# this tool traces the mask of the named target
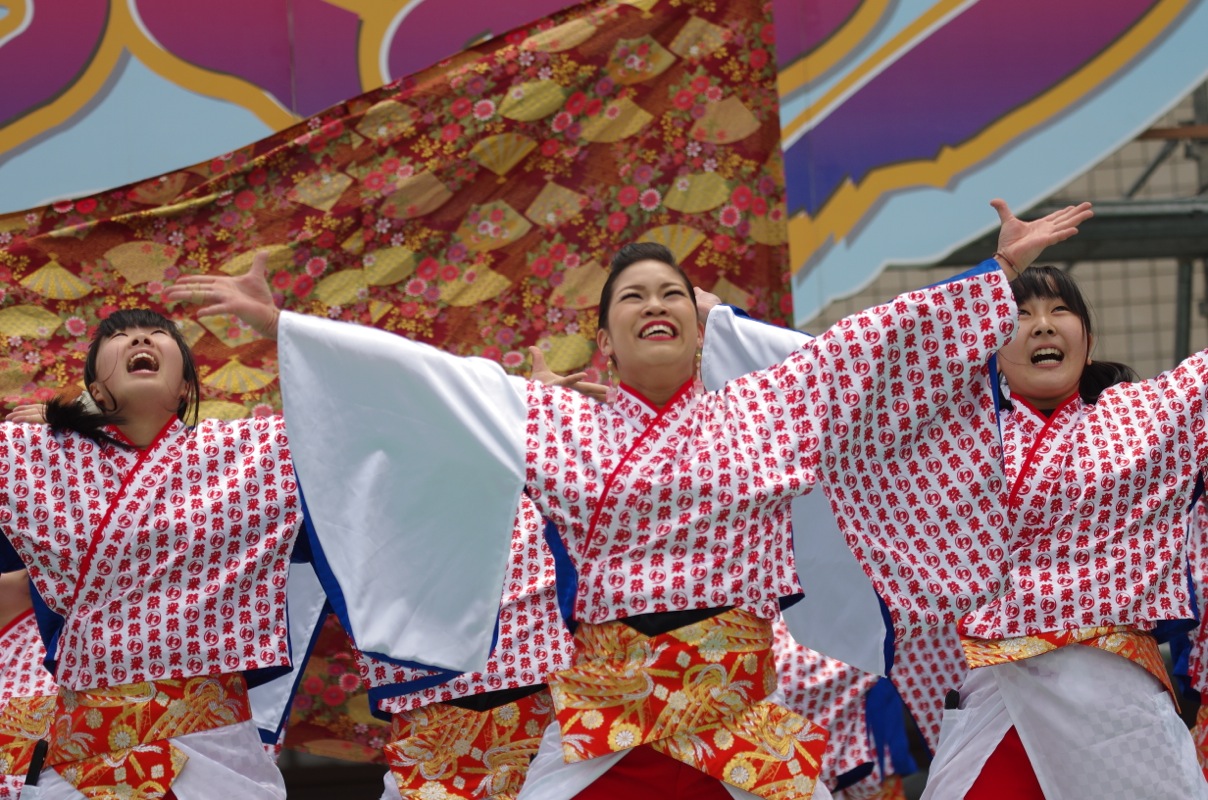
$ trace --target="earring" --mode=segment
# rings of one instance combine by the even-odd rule
[[[701,374],[701,350],[697,349],[695,357],[694,374],[694,381],[693,390],[694,394],[701,394],[704,390],[704,386]]]
[[[616,379],[613,372],[613,365],[612,358],[608,357],[607,364],[608,386],[606,393],[606,402],[611,404],[616,401],[618,394],[618,390],[616,384]]]

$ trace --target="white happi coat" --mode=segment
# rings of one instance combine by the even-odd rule
[[[49,608],[65,618],[56,654],[58,684],[77,690],[147,681],[237,672],[289,663],[285,608],[289,558],[301,520],[301,510],[281,418],[274,417],[227,422],[207,419],[192,429],[173,419],[147,449],[98,444],[73,433],[53,435],[45,425],[0,424],[0,527],[28,568],[31,580]]]
[[[986,532],[947,526],[936,530],[941,551],[925,558],[928,565],[948,565],[958,578],[979,577],[994,590],[957,622],[964,634],[991,639],[1098,625],[1131,625],[1146,631],[1160,620],[1190,617],[1183,528],[1196,474],[1205,457],[1205,357],[1200,353],[1157,379],[1107,388],[1094,406],[1073,398],[1047,418],[1018,400],[1000,418],[1009,490],[1002,497],[1013,533],[1005,548]],[[964,680],[961,710],[944,712],[941,750],[932,766],[928,797],[963,796],[1007,728],[1017,727],[1043,787],[1053,797],[1080,797],[1132,787],[1187,797],[1204,795],[1189,739],[1156,679],[1118,656],[1084,647],[1070,647],[1032,659],[973,670]],[[953,440],[934,442],[934,455],[910,476],[925,497],[937,498],[945,482],[933,473],[957,452],[984,442],[984,427],[953,428]],[[882,530],[881,547],[903,553],[932,546],[906,531]],[[877,572],[876,550],[865,550],[849,530],[848,542],[869,573]],[[891,605],[909,599],[882,582],[877,591]],[[756,323],[735,322],[757,338],[764,333]],[[840,498],[831,497],[837,511],[844,511]]]
[[[1001,415],[1006,471],[1010,483],[1009,508],[1014,537],[1007,562],[1009,577],[1002,595],[968,615],[961,623],[962,633],[979,638],[996,639],[1055,630],[1115,624],[1150,630],[1157,621],[1193,618],[1185,542],[1189,510],[1196,477],[1208,456],[1208,354],[1192,355],[1174,370],[1145,381],[1108,387],[1092,406],[1073,396],[1047,417],[1018,399]]]
[[[494,363],[458,358],[380,331],[283,313],[279,329],[284,401],[299,471],[318,538],[349,550],[353,532],[369,542],[360,551],[331,555],[330,566],[342,585],[359,587],[351,622],[372,630],[383,609],[392,609],[392,635],[378,637],[390,657],[452,667],[479,664],[463,642],[458,663],[430,661],[430,649],[397,625],[409,606],[435,596],[462,598],[447,627],[466,633],[476,626],[481,642],[498,601],[509,524],[520,487],[526,485],[540,511],[560,527],[580,577],[576,617],[594,624],[641,613],[733,605],[772,620],[781,597],[799,592],[787,529],[788,501],[820,481],[832,489],[868,547],[888,524],[924,535],[947,526],[978,530],[1001,542],[1001,511],[982,497],[1002,490],[989,390],[954,409],[950,405],[986,382],[985,361],[1012,333],[1015,307],[997,266],[847,318],[773,368],[743,378],[712,394],[684,390],[660,410],[625,390],[613,405],[599,404],[568,390],[511,382]],[[984,600],[991,582],[966,578],[953,589],[945,580],[952,568],[917,558],[905,541],[906,553],[877,569],[875,579],[908,595],[915,582],[936,591],[900,617],[903,625],[917,630],[942,617]],[[957,452],[940,463],[945,491],[922,495],[858,483],[860,474],[888,482],[934,452],[959,414],[981,418],[992,441]],[[420,568],[405,568],[419,583],[411,584],[394,569],[406,553],[436,549]],[[360,489],[356,504],[331,486],[355,473]],[[365,566],[386,556],[382,582],[366,579]],[[331,454],[342,449],[357,467],[330,464]],[[346,406],[354,410],[333,420],[329,408]],[[891,519],[899,508],[909,508],[901,523]]]
[[[920,445],[916,464],[869,463],[849,470],[831,500],[838,517],[851,525],[856,501],[881,498],[884,491],[905,508],[884,519],[884,525],[853,525],[846,533],[856,555],[873,577],[879,593],[891,607],[922,608],[931,594],[942,597],[935,610],[943,610],[943,586],[958,590],[945,613],[926,618],[948,622],[956,608],[961,632],[978,638],[997,639],[1056,630],[1115,624],[1150,629],[1159,620],[1192,618],[1184,534],[1195,478],[1208,453],[1208,356],[1197,353],[1174,370],[1147,381],[1109,387],[1092,406],[1074,396],[1047,418],[1018,400],[1000,415],[1006,492],[996,479],[981,481],[999,455],[995,446],[982,447],[989,432],[977,416],[958,416],[948,438],[937,437]],[[994,531],[962,527],[955,516],[929,527],[908,525],[918,499],[930,505],[968,491],[952,481],[973,481],[971,501],[986,509],[999,500],[1009,512],[1010,541],[1001,542]],[[935,571],[928,574],[920,568],[914,585],[883,569],[898,553]],[[767,338],[758,322],[735,321],[755,336]],[[981,586],[983,600],[970,604],[966,589]],[[952,396],[953,403],[983,401],[978,396]]]
[[[571,666],[574,642],[559,605],[554,557],[544,535],[544,522],[531,501],[523,495],[516,515],[509,562],[500,610],[497,643],[486,666],[482,671],[451,676],[446,672],[419,669],[395,664],[358,652],[358,666],[370,687],[370,697],[382,712],[397,714],[432,704],[488,692],[529,687],[545,683],[550,673]]]
[[[894,663],[889,677],[917,725],[927,747],[933,753],[938,749],[945,702],[949,691],[959,690],[969,671],[959,637],[954,626],[945,626],[913,639],[906,639],[895,642]]]

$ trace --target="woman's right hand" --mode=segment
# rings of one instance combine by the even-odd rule
[[[1028,221],[1021,220],[1011,212],[1005,201],[995,198],[990,204],[998,213],[1001,224],[998,241],[997,253],[1009,259],[1011,268],[1021,273],[1049,246],[1074,236],[1078,231],[1077,226],[1093,216],[1090,202],[1085,202],[1075,206],[1068,206],[1051,213],[1040,219]],[[1013,279],[1019,275],[1008,275]]]
[[[232,314],[267,338],[276,339],[279,311],[276,307],[265,275],[268,253],[262,250],[254,255],[251,268],[245,274],[235,277],[208,275],[195,275],[183,276],[164,292],[164,298],[169,301],[186,302],[199,305],[197,316]]]
[[[547,386],[560,386],[573,389],[595,400],[602,402],[607,401],[608,393],[608,386],[592,382],[586,381],[587,372],[579,372],[564,376],[560,376],[549,368],[545,361],[543,351],[535,346],[529,346],[529,350],[532,364],[529,379],[543,384]]]

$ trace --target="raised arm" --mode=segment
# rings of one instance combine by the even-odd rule
[[[164,298],[171,302],[188,303],[199,306],[196,312],[197,316],[228,314],[234,315],[267,338],[276,339],[280,310],[275,306],[265,273],[268,256],[267,252],[261,251],[255,254],[250,270],[242,275],[233,277],[209,275],[184,275],[164,292]]]
[[[1090,213],[1088,205],[1072,206],[1036,221],[1022,222],[1000,201],[994,203],[1003,224],[998,256],[947,282],[901,296],[886,304],[843,319],[813,341],[756,323],[738,321],[724,309],[711,311],[703,366],[721,362],[709,349],[745,339],[746,358],[729,371],[764,365],[798,339],[801,344],[782,364],[742,377],[723,390],[741,415],[745,398],[762,396],[784,404],[781,411],[742,423],[747,428],[778,423],[794,436],[780,439],[781,469],[802,468],[803,483],[821,482],[852,551],[891,610],[897,632],[912,637],[990,599],[999,587],[985,568],[1006,552],[1005,495],[993,398],[993,379],[986,361],[1013,333],[1015,310],[1012,294],[1003,279],[1032,263],[1045,246],[1072,236]],[[791,440],[798,449],[791,455],[784,446]]]
[[[1094,215],[1089,202],[1068,206],[1053,212],[1040,219],[1029,221],[1021,220],[1012,213],[1005,201],[995,198],[990,204],[999,215],[1000,229],[995,259],[1012,280],[1032,264],[1047,247],[1065,240],[1077,234],[1079,226]]]
[[[481,670],[489,652],[518,499],[524,480],[524,399],[499,365],[478,358],[461,358],[377,329],[275,310],[263,273],[263,257],[257,256],[250,271],[241,277],[203,276],[180,280],[166,296],[200,305],[199,314],[231,313],[278,341],[283,406],[292,457],[305,499],[317,570],[359,647],[366,652],[458,671]]]

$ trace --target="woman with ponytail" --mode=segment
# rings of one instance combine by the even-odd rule
[[[44,426],[35,407],[18,408],[0,428],[0,527],[9,547],[0,547],[0,564],[6,571],[24,566],[48,609],[40,620],[60,691],[40,788],[42,798],[130,796],[190,800],[220,796],[272,800],[286,796],[280,773],[262,749],[248,701],[248,681],[290,664],[285,607],[289,558],[303,517],[281,418],[197,421],[199,382],[191,351],[174,323],[153,310],[118,310],[100,323],[87,354],[82,398],[59,398],[46,405]]]

